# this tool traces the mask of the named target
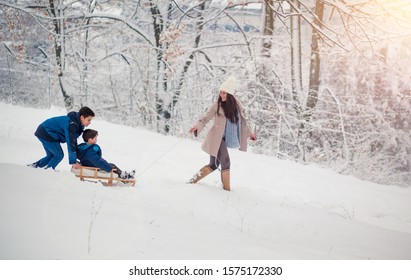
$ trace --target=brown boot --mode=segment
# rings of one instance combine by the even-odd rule
[[[207,165],[203,167],[190,179],[191,180],[187,183],[194,184],[196,183],[205,177],[206,176],[213,172],[214,170],[212,169]]]
[[[230,170],[228,169],[226,170],[222,170],[221,173],[221,182],[222,180],[224,190],[228,191],[232,190],[230,188]]]

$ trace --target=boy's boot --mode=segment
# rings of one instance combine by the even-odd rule
[[[205,177],[206,176],[213,172],[214,170],[210,168],[211,167],[207,165],[203,167],[189,180],[189,182],[187,183],[194,184],[196,183]]]
[[[129,179],[134,179],[135,177],[135,172],[136,174],[135,170],[133,170],[127,175],[129,175]]]
[[[221,179],[223,186],[224,190],[229,191],[230,191],[230,170],[228,169],[224,170],[222,170],[221,173]]]
[[[38,168],[38,164],[36,161],[35,163],[27,164],[28,167],[37,168]]]

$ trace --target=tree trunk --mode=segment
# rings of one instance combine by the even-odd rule
[[[90,30],[87,26],[89,26],[91,19],[90,17],[86,22],[85,27],[86,25],[85,35],[83,49],[83,57],[81,58],[82,62],[82,71],[80,75],[80,91],[84,96],[84,104],[81,104],[81,106],[85,106],[89,103],[88,96],[88,81],[89,61],[88,56],[89,46]],[[94,0],[88,5],[89,13],[93,13],[96,7],[97,2]]]
[[[309,89],[306,106],[307,113],[306,116],[306,120],[310,121],[313,111],[317,103],[318,99],[318,93],[320,82],[320,62],[321,64],[319,49],[319,44],[320,36],[317,30],[313,29],[312,33],[311,46],[311,58],[309,80]],[[316,17],[314,22],[317,27],[320,28],[322,27],[323,16],[324,12],[324,4],[321,0],[316,0],[315,13]]]
[[[263,33],[262,52],[262,56],[269,57],[271,56],[271,51],[272,45],[271,40],[273,35],[274,25],[274,13],[272,9],[274,6],[273,0],[266,0],[263,5],[264,9],[263,18]]]
[[[301,20],[300,16],[296,15],[290,17],[291,44],[291,72],[292,90],[295,95],[295,99],[298,99],[298,95],[300,95],[302,91],[302,74],[301,76],[302,71],[301,69],[302,65],[301,30]],[[296,2],[295,4],[299,9],[300,3],[298,0],[291,0]],[[291,12],[297,12],[292,8]]]
[[[58,77],[60,89],[63,96],[64,103],[67,110],[73,109],[73,98],[69,95],[65,89],[64,84],[64,37],[61,30],[64,30],[63,17],[60,15],[59,10],[56,10],[55,5],[55,0],[49,0],[50,7],[49,11],[53,19],[52,20],[55,34],[54,39],[54,43],[56,59],[56,63],[58,70]]]
[[[304,148],[302,147],[303,143],[302,139],[303,135],[304,126],[302,118],[302,108],[301,104],[302,84],[301,68],[302,66],[301,39],[301,22],[300,15],[295,15],[290,17],[291,45],[291,82],[292,90],[293,106],[296,113],[296,116],[299,121],[297,129],[297,139],[296,148],[298,151],[300,159],[304,160]],[[294,4],[291,8],[291,13],[299,12],[300,4],[299,0],[291,0]],[[298,9],[299,10],[294,9],[294,5]]]
[[[156,101],[157,123],[157,131],[160,132],[163,130],[160,126],[160,122],[162,118],[169,118],[168,113],[164,109],[164,99],[160,96],[161,92],[166,92],[167,88],[167,83],[164,77],[162,79],[161,70],[163,53],[161,44],[160,39],[161,34],[164,29],[164,21],[159,8],[152,0],[150,0],[150,9],[153,21],[153,25],[156,50],[157,55],[156,62],[157,67],[156,69],[157,73],[156,80]],[[160,86],[162,88],[160,91]],[[167,128],[164,129],[167,130]]]

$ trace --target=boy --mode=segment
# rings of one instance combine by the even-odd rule
[[[104,171],[109,172],[113,169],[117,169],[113,172],[123,179],[134,179],[135,170],[130,173],[124,172],[114,164],[108,162],[102,158],[102,151],[100,147],[96,144],[97,140],[98,132],[95,130],[89,129],[85,129],[82,137],[85,143],[78,145],[77,150],[77,156],[82,166],[97,167]]]
[[[50,168],[55,169],[64,157],[64,154],[62,149],[60,143],[67,143],[69,163],[76,169],[81,167],[76,160],[77,139],[82,133],[85,127],[86,127],[90,124],[92,119],[95,115],[91,109],[87,107],[83,107],[77,112],[70,112],[65,116],[61,116],[50,118],[39,125],[35,133],[37,137],[42,144],[46,152],[46,156],[34,163],[27,165],[36,168]]]

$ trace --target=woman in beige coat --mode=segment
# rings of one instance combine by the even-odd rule
[[[230,160],[227,148],[238,148],[242,151],[247,151],[247,139],[249,136],[251,140],[256,140],[256,136],[247,123],[243,106],[239,100],[234,96],[235,88],[235,79],[231,77],[221,85],[218,101],[214,102],[203,117],[189,130],[190,133],[199,134],[210,120],[213,119],[213,124],[207,135],[201,149],[210,155],[210,160],[209,164],[204,166],[193,177],[189,182],[194,184],[218,168],[221,163],[221,179],[225,190],[230,191]]]

